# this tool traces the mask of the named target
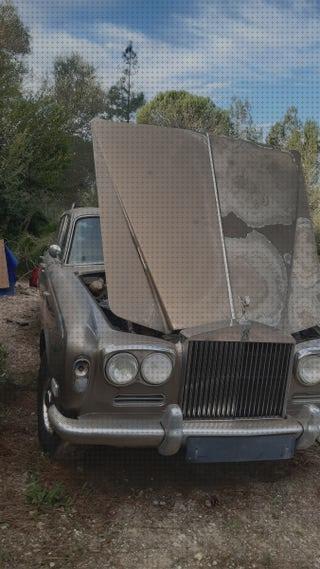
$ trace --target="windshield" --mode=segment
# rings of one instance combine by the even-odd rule
[[[99,217],[88,217],[86,218],[82,218],[77,221],[75,225],[68,261],[71,264],[103,264],[103,256],[101,236],[100,225],[100,221]]]

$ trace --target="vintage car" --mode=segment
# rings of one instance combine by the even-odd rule
[[[62,440],[73,443],[127,447],[155,447],[164,455],[173,455],[183,448],[188,461],[212,462],[287,459],[316,442],[320,432],[320,302],[318,261],[299,155],[232,138],[152,126],[115,124],[97,118],[92,125],[99,208],[74,208],[62,215],[57,239],[44,257],[40,286],[42,300],[38,408],[39,439],[43,450],[53,454]]]

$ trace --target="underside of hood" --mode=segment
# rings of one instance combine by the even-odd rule
[[[299,158],[298,154],[276,151],[268,147],[230,138],[199,134],[191,131],[150,126],[118,124],[96,119],[92,124],[96,172],[109,303],[113,312],[123,318],[162,332],[168,332],[210,324],[217,327],[220,323],[250,320],[295,333],[318,324],[320,315],[318,262]]]

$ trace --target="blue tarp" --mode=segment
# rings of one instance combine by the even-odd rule
[[[5,249],[7,265],[8,275],[10,288],[0,289],[0,296],[9,295],[15,295],[16,269],[18,265],[18,261],[17,259],[6,243],[5,244]]]

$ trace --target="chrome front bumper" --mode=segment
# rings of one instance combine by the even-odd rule
[[[108,445],[122,447],[156,447],[162,455],[172,455],[178,452],[189,437],[243,437],[273,435],[293,435],[297,441],[296,448],[301,449],[310,447],[320,436],[320,408],[311,404],[302,406],[297,417],[261,419],[205,420],[184,420],[179,405],[169,405],[163,415],[161,421],[142,416],[138,417],[126,417],[91,415],[83,416],[78,419],[65,418],[53,403],[48,410],[50,423],[55,432],[64,440],[72,443],[81,444]]]

